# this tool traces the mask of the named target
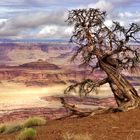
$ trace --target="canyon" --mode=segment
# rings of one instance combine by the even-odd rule
[[[64,115],[66,113],[60,102],[59,98],[63,96],[71,103],[83,108],[93,108],[99,106],[116,106],[112,93],[108,85],[98,89],[98,94],[92,93],[87,97],[84,101],[78,98],[77,94],[73,93],[70,95],[65,97],[63,93],[67,86],[71,85],[84,79],[89,79],[96,80],[101,79],[106,76],[102,71],[94,71],[91,75],[91,68],[79,67],[80,62],[79,58],[78,60],[73,62],[70,61],[72,56],[77,48],[72,44],[65,42],[58,42],[36,43],[22,43],[24,42],[16,43],[0,43],[0,98],[3,100],[0,100],[0,122],[12,121],[13,120],[26,118],[32,116],[42,116],[51,119]],[[127,79],[134,85],[136,89],[140,92],[140,78],[139,74],[129,74],[128,72],[124,72]],[[135,48],[140,46],[135,45]]]
[[[0,65],[0,81],[7,80],[14,82],[24,83],[28,86],[34,85],[43,86],[54,84],[65,84],[74,83],[81,80],[85,78],[89,78],[90,77],[89,72],[90,74],[89,68],[88,70],[79,68],[77,62],[70,62],[70,60],[76,49],[74,45],[64,42],[59,43],[55,42],[51,42],[47,43],[0,43],[0,59],[1,57]],[[96,74],[101,76],[105,75],[98,71],[98,74]],[[95,76],[92,77],[95,78]]]
[[[5,43],[0,43],[0,60],[1,58],[0,65],[0,81],[6,80],[14,82],[24,83],[28,86],[34,85],[43,86],[54,84],[71,84],[81,80],[90,78],[94,80],[96,80],[105,77],[104,73],[100,71],[95,71],[91,74],[90,75],[91,69],[87,68],[82,68],[77,65],[81,64],[79,59],[73,62],[70,61],[73,55],[77,48],[76,48],[74,44],[72,44],[65,42],[58,42],[36,43],[11,43],[3,42]],[[125,73],[132,82],[134,78],[139,80],[139,74],[138,74],[129,75],[126,71]],[[136,45],[132,47],[138,48],[140,46]]]

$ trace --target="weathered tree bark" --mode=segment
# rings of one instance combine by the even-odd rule
[[[72,36],[70,40],[77,45],[78,45],[76,53],[74,55],[73,59],[78,56],[82,57],[82,65],[86,65],[92,68],[92,71],[97,69],[103,70],[107,74],[106,78],[98,81],[94,81],[91,79],[86,79],[83,81],[75,84],[68,87],[65,93],[70,93],[68,92],[78,87],[80,95],[86,95],[91,92],[96,88],[104,84],[108,83],[114,95],[118,108],[112,108],[104,109],[104,108],[94,111],[88,112],[84,112],[67,103],[63,98],[61,100],[64,107],[70,110],[73,114],[80,115],[85,115],[94,113],[97,114],[107,112],[125,111],[136,108],[140,106],[140,97],[135,89],[119,71],[123,69],[129,68],[134,69],[140,61],[139,57],[138,48],[136,49],[130,46],[129,41],[132,40],[137,41],[135,34],[139,32],[140,28],[137,24],[133,23],[127,28],[121,25],[117,22],[113,22],[112,26],[113,27],[109,28],[104,24],[105,20],[106,14],[98,9],[94,9],[90,8],[91,9],[79,9],[73,10],[69,12],[68,22],[70,25],[74,25],[74,31]],[[92,65],[92,62],[96,62],[95,66]]]
[[[140,105],[140,98],[137,92],[134,88],[125,78],[125,77],[121,76],[123,75],[119,73],[115,67],[115,64],[113,65],[112,66],[110,61],[110,63],[105,59],[104,59],[99,60],[99,63],[101,68],[107,75],[109,80],[108,82],[114,95],[116,101],[119,108],[120,109],[123,111],[125,111],[136,108]],[[111,61],[111,59],[109,60]]]
[[[140,106],[140,98],[137,92],[131,84],[127,81],[123,75],[116,71],[118,70],[115,68],[117,64],[113,64],[112,62],[116,62],[112,59],[114,58],[107,59],[105,58],[101,59],[99,58],[98,60],[100,67],[107,75],[108,76],[104,79],[100,81],[97,81],[94,86],[99,86],[106,83],[109,83],[110,86],[115,98],[116,102],[118,106],[118,108],[98,108],[94,110],[90,111],[84,111],[78,108],[74,105],[71,105],[67,103],[64,99],[65,98],[61,98],[61,102],[65,108],[71,111],[71,113],[66,116],[58,119],[60,119],[70,117],[75,115],[78,116],[83,117],[91,115],[106,113],[110,112],[127,111],[131,109],[132,109],[136,108]]]

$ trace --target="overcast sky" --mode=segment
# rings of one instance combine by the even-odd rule
[[[127,25],[128,23],[135,22],[140,23],[140,0],[0,0],[0,38],[24,39],[28,38],[41,39],[62,39],[69,38],[71,34],[72,30],[72,28],[67,26],[68,25],[64,22],[67,18],[68,10],[69,10],[77,8],[99,8],[102,10],[106,10],[108,14],[108,16],[106,22],[107,25],[110,25],[112,20],[117,21],[118,21],[123,25]]]

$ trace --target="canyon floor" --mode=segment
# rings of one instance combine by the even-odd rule
[[[56,118],[56,116],[59,117],[59,115],[63,115],[63,112],[65,112],[65,109],[63,108],[59,98],[61,96],[67,97],[71,104],[76,104],[76,105],[81,107],[82,108],[91,107],[93,108],[97,106],[102,105],[101,106],[114,104],[114,100],[113,102],[111,96],[111,91],[108,90],[108,86],[107,85],[99,89],[99,94],[98,94],[94,96],[89,96],[86,100],[78,98],[78,96],[65,96],[63,92],[64,92],[64,89],[69,85],[57,85],[41,87],[37,86],[26,86],[25,84],[21,83],[16,83],[4,81],[3,80],[0,84],[0,112],[0,122],[10,122],[10,121],[23,119],[32,116],[40,116],[45,117],[51,119]]]
[[[135,109],[127,112],[111,113],[107,114],[97,115],[90,117],[65,119],[61,120],[52,120],[47,122],[46,125],[38,127],[35,128],[37,132],[36,140],[64,140],[63,137],[66,133],[71,134],[81,134],[86,135],[87,133],[90,137],[91,135],[91,140],[139,140],[140,138],[140,122],[139,124],[140,116],[140,111],[139,109]],[[15,140],[19,132],[7,135],[0,135],[0,140]]]
[[[39,116],[44,117],[48,119],[54,119],[62,116],[65,115],[66,111],[63,107],[62,105],[59,97],[64,97],[70,104],[74,104],[79,107],[85,109],[85,108],[94,109],[97,107],[101,106],[106,107],[111,106],[115,106],[116,104],[109,87],[109,85],[105,85],[102,87],[98,89],[98,94],[93,93],[85,98],[79,98],[78,95],[71,93],[71,95],[64,95],[64,89],[69,85],[57,85],[41,87],[37,86],[26,86],[25,84],[21,83],[16,83],[4,81],[0,84],[0,114],[0,121],[1,123],[6,122],[10,122],[14,120],[19,120],[34,116]],[[136,88],[138,91],[140,88],[138,85]]]
[[[46,101],[40,99],[45,96],[63,95],[63,90],[67,87],[63,85],[47,86],[48,87],[31,86],[26,86],[25,84],[21,83],[3,82],[0,85],[0,99],[1,97],[0,104],[0,110],[4,112],[4,109],[8,111],[12,110],[13,109],[28,108],[33,107],[56,107],[54,103],[54,106],[52,105],[47,103]],[[3,111],[2,109],[3,107]],[[0,113],[2,113],[1,111]]]

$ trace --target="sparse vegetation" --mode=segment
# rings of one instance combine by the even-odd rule
[[[75,134],[69,133],[65,133],[63,136],[63,140],[92,140],[92,137],[88,134]]]
[[[6,125],[2,124],[1,126],[0,124],[0,133],[3,133],[6,129]]]
[[[18,122],[10,124],[11,125],[1,124],[0,127],[0,134],[3,133],[5,134],[12,133],[22,130],[22,129],[31,127],[36,126],[44,125],[46,122],[46,120],[40,117],[32,117],[34,118],[30,118],[26,120],[22,123],[18,123]]]
[[[42,118],[38,117],[32,117],[34,118],[30,118],[25,121],[23,125],[25,126],[23,127],[30,127],[44,125],[46,122],[46,120]]]
[[[5,134],[11,133],[19,131],[23,128],[22,124],[11,124],[6,126],[5,125],[5,130],[2,132]]]
[[[32,128],[25,128],[24,130],[20,132],[19,137],[18,135],[17,140],[34,140],[36,135],[36,130],[35,130]]]

